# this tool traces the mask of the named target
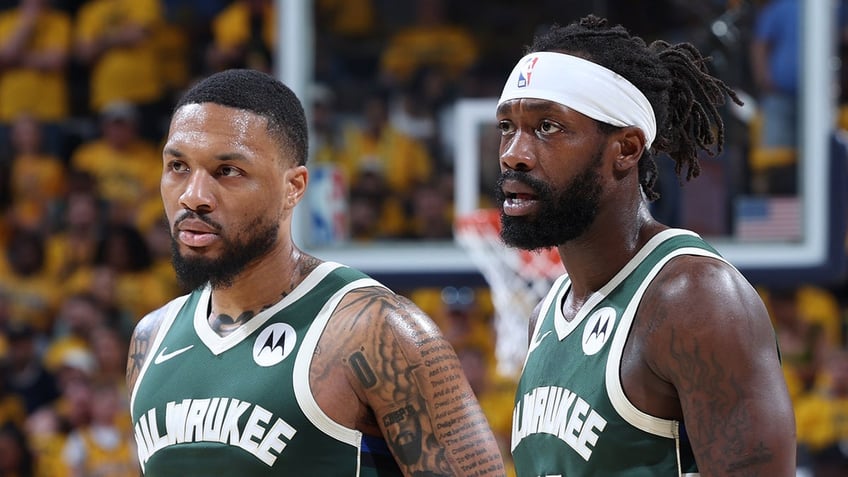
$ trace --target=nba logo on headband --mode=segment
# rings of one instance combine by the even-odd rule
[[[511,100],[525,98],[546,100],[564,105],[598,121],[618,127],[637,126],[644,132],[648,149],[656,137],[656,121],[652,105],[639,89],[618,73],[589,60],[558,52],[542,51],[526,55],[517,62],[505,84],[498,105]]]
[[[526,87],[530,85],[532,73],[535,66],[539,58],[534,56],[526,59],[519,73],[517,83],[517,87],[520,88]]]

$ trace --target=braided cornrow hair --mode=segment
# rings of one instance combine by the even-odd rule
[[[742,104],[735,92],[722,81],[710,74],[706,65],[707,61],[695,47],[688,43],[671,44],[664,41],[655,41],[648,45],[642,38],[632,35],[622,26],[607,26],[607,20],[590,14],[578,22],[562,27],[555,24],[547,33],[536,37],[526,52],[555,51],[573,54],[603,66],[621,75],[642,91],[653,107],[657,123],[657,134],[650,151],[646,150],[639,163],[639,181],[648,199],[655,200],[660,196],[653,188],[657,177],[657,166],[653,157],[654,153],[664,152],[675,161],[675,170],[679,178],[685,165],[687,181],[699,175],[700,167],[697,156],[699,148],[712,156],[721,152],[724,139],[724,124],[717,106],[724,104],[727,95],[738,104]],[[599,122],[602,131],[610,131],[618,128]]]

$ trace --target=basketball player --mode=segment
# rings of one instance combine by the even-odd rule
[[[212,75],[191,88],[176,106],[164,150],[161,191],[173,238],[173,259],[179,279],[191,292],[145,317],[134,330],[127,373],[134,430],[142,466],[146,476],[404,476],[504,475],[503,459],[454,351],[431,320],[410,302],[358,271],[302,253],[291,240],[292,212],[307,190],[307,127],[301,103],[288,88],[267,74],[246,70],[230,70]]]
[[[724,129],[716,106],[735,93],[707,71],[704,59],[692,45],[657,42],[648,45],[619,26],[609,28],[604,19],[591,16],[564,27],[555,27],[535,41],[507,79],[496,111],[501,137],[499,153],[502,174],[497,188],[502,215],[502,239],[509,245],[529,250],[556,246],[567,271],[533,313],[530,344],[515,399],[511,447],[518,476],[794,476],[795,438],[793,411],[780,368],[775,336],[765,307],[744,277],[696,234],[660,224],[648,212],[656,173],[653,155],[665,151],[688,178],[698,175],[698,150],[720,151]]]

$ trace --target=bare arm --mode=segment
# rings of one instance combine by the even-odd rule
[[[795,476],[796,447],[794,415],[779,362],[775,336],[767,311],[755,291],[736,270],[716,260],[691,257],[682,257],[669,263],[642,303],[654,311],[657,322],[646,352],[648,364],[658,376],[674,386],[701,476]]]
[[[410,301],[383,289],[370,288],[352,292],[337,311],[347,318],[338,325],[345,328],[332,334],[329,341],[321,340],[321,350],[338,345],[341,351],[333,353],[344,365],[338,366],[362,410],[354,426],[365,433],[383,435],[404,475],[457,476],[505,476],[504,464],[494,436],[463,372],[455,351],[443,337],[434,323]]]
[[[161,324],[165,316],[167,305],[150,313],[140,320],[136,326],[130,341],[126,374],[127,388],[131,394],[135,383],[146,360],[154,339]]]

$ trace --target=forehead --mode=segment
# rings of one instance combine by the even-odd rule
[[[517,120],[521,118],[532,120],[543,118],[551,119],[574,125],[584,125],[588,126],[596,122],[591,118],[570,107],[554,101],[532,98],[517,98],[503,102],[497,106],[496,114],[498,119],[508,119]]]
[[[533,114],[549,114],[553,113],[566,114],[568,113],[581,114],[576,111],[562,104],[550,100],[531,98],[518,98],[505,101],[497,106],[497,115],[512,115],[524,113]]]
[[[182,105],[174,114],[171,121],[168,137],[168,144],[177,143],[199,146],[211,141],[228,143],[238,145],[273,143],[274,140],[269,131],[267,118],[246,110],[224,106],[212,103]]]

